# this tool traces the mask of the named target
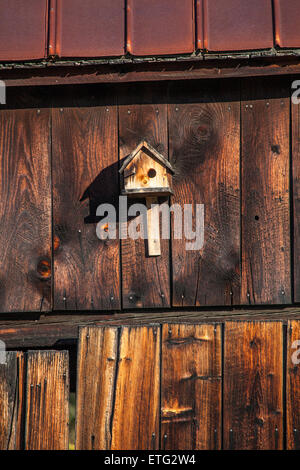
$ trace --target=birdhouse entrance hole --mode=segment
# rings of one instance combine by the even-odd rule
[[[154,178],[156,175],[156,170],[152,168],[150,169],[149,169],[148,173],[148,177],[150,178]]]

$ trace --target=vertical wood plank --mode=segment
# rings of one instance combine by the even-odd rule
[[[23,106],[28,105],[28,109],[8,109],[0,111],[0,244],[1,248],[0,259],[0,312],[31,311],[46,311],[51,309],[51,187],[49,147],[50,135],[50,109],[31,108],[35,105],[25,93]],[[16,90],[16,94],[21,92]]]
[[[81,330],[80,341],[80,355],[79,362],[76,440],[78,449],[107,449],[115,450],[154,449],[158,448],[159,428],[159,394],[160,372],[159,350],[160,344],[160,329],[156,326],[141,327],[103,328],[87,328]],[[87,414],[87,407],[91,407]]]
[[[113,405],[113,391],[115,383],[116,372],[118,357],[117,358],[118,346],[118,328],[110,327],[105,328],[85,327],[80,329],[78,356],[77,387],[76,406],[76,449],[82,450],[105,449],[109,449],[111,442],[111,420]]]
[[[161,421],[162,425],[161,434],[161,449],[198,449],[202,450],[213,449],[220,449],[221,443],[221,403],[222,399],[221,331],[221,325],[211,325],[207,324],[191,325],[179,324],[173,325],[164,324],[162,332],[162,398]]]
[[[72,87],[68,94],[64,89],[56,98],[52,115],[53,123],[53,209],[54,233],[54,308],[65,310],[108,310],[120,308],[119,263],[119,239],[100,240],[96,233],[96,226],[100,219],[96,217],[96,208],[103,203],[109,203],[116,207],[119,193],[118,176],[117,111],[112,90],[105,87],[85,88],[80,90]]]
[[[225,449],[239,449],[254,450],[283,449],[283,349],[282,322],[229,322],[225,323],[224,380],[224,396],[223,400],[224,426],[223,432]]]
[[[185,83],[173,86],[170,91],[169,120],[169,133],[170,159],[176,173],[173,179],[174,185],[174,196],[171,203],[177,203],[183,208],[185,204],[204,204],[204,246],[193,250],[186,250],[187,238],[172,239],[173,285],[173,306],[225,305],[239,304],[240,278],[240,209],[239,196],[240,120],[239,84],[235,82],[203,82],[187,87]],[[194,213],[193,231],[195,229],[195,208]]]
[[[299,104],[291,104],[292,132],[292,161],[293,183],[293,214],[294,218],[293,222],[294,230],[294,246],[292,247],[293,251],[294,271],[294,302],[300,302],[300,265],[299,261],[300,257],[300,108]]]
[[[16,351],[17,360],[18,374],[17,387],[18,387],[17,391],[16,414],[17,414],[16,418],[15,447],[16,450],[22,450],[24,446],[24,424],[26,404],[25,402],[26,396],[26,360],[26,356],[24,352]]]
[[[25,429],[25,450],[68,450],[69,397],[69,360],[67,351],[29,351],[27,359],[27,379],[26,402]]]
[[[6,364],[0,364],[0,450],[20,450],[22,442],[21,430],[23,403],[23,393],[22,393],[24,384],[23,379],[23,354],[15,352],[6,352]]]
[[[290,234],[289,187],[289,89],[287,81],[250,79],[242,82],[242,177],[242,285],[241,302],[252,304],[283,304],[291,302]]]
[[[286,396],[287,408],[287,448],[290,449],[300,450],[300,321],[298,320],[288,321],[287,340],[287,378],[286,382],[287,390]]]
[[[141,141],[145,140],[168,159],[168,152],[167,115],[166,94],[166,88],[152,84],[151,86],[142,86],[126,87],[120,92],[119,105],[119,156],[121,160],[131,153]],[[135,240],[128,238],[121,241],[122,257],[122,291],[124,308],[166,307],[170,305],[169,244],[169,240],[161,240],[161,255],[156,257],[147,256],[146,241],[141,239]],[[144,198],[132,201],[146,204]],[[162,204],[166,199],[161,199]]]
[[[159,399],[160,377],[160,328],[154,325],[142,327],[121,327],[118,374],[115,392],[115,403],[112,422],[112,436],[111,449],[157,449],[159,433]]]

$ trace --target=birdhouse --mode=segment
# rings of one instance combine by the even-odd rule
[[[137,147],[125,160],[119,171],[123,178],[121,194],[133,197],[162,196],[167,196],[172,194],[171,183],[172,174],[174,173],[172,166],[166,158],[145,141],[142,141]]]
[[[145,141],[142,141],[137,147],[125,160],[119,171],[122,176],[122,195],[133,197],[143,197],[146,199],[147,211],[147,226],[148,256],[159,256],[161,252],[160,246],[159,231],[153,215],[158,205],[158,196],[168,196],[172,194],[171,183],[172,175],[174,171],[172,166],[166,158]]]

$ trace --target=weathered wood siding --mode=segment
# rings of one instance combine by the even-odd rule
[[[126,326],[86,326],[80,329],[78,353],[76,428],[76,449],[130,450],[135,449],[151,450],[202,449],[299,449],[300,415],[299,397],[300,381],[300,320],[292,320],[286,328],[282,321],[230,321],[223,323],[173,323]],[[68,449],[68,420],[69,366],[67,353],[62,351],[32,351],[28,353],[8,352],[5,364],[0,364],[0,449]]]
[[[230,305],[289,304],[300,300],[299,247],[299,105],[293,105],[290,114],[291,77],[254,79],[197,81],[114,86],[60,87],[37,92],[8,89],[7,106],[0,109],[0,160],[2,169],[0,179],[0,244],[2,248],[0,259],[0,311],[5,312],[19,311],[84,310],[115,311],[124,309]],[[98,240],[96,233],[96,208],[101,203],[113,203],[118,213],[118,196],[120,192],[118,169],[121,162],[141,140],[146,140],[172,162],[175,168],[171,204],[204,204],[204,246],[194,251],[186,250],[186,239],[161,240],[161,257],[148,257],[144,240]],[[51,276],[51,260],[54,264]]]

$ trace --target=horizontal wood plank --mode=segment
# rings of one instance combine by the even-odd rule
[[[260,309],[251,307],[246,309],[210,310],[170,310],[137,311],[115,314],[105,313],[92,315],[85,312],[80,312],[66,315],[64,312],[58,312],[54,315],[23,321],[19,318],[17,325],[15,321],[7,321],[0,320],[0,337],[6,342],[7,346],[12,349],[25,348],[52,348],[58,345],[64,345],[76,344],[78,337],[78,328],[91,325],[139,325],[151,323],[166,323],[170,322],[181,323],[192,323],[212,321],[224,323],[229,320],[281,320],[285,325],[289,319],[300,319],[300,307],[281,307],[270,309]]]
[[[208,79],[233,78],[257,76],[279,76],[300,73],[299,57],[287,57],[283,56],[253,59],[233,57],[217,55],[221,58],[213,60],[211,53],[208,60],[203,61],[201,56],[200,60],[187,60],[186,56],[183,61],[175,61],[172,57],[170,62],[165,60],[154,63],[138,63],[133,59],[132,63],[124,63],[120,72],[119,58],[117,65],[109,64],[106,58],[95,66],[91,61],[91,65],[82,64],[74,68],[74,62],[70,63],[65,62],[56,67],[51,62],[50,67],[40,67],[34,70],[31,66],[22,70],[1,70],[2,78],[9,87],[28,86],[67,85],[105,83],[122,83],[139,82]]]

